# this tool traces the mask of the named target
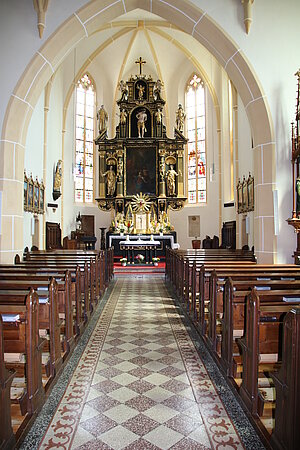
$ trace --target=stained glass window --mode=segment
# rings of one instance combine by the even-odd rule
[[[205,143],[206,135],[206,128],[205,124],[206,120],[205,111],[205,94],[204,83],[198,75],[194,74],[188,84],[186,92],[186,118],[188,143],[187,170],[188,181],[187,185],[188,193],[188,202],[192,204],[201,203],[207,202],[206,195],[206,147]]]
[[[81,202],[92,203],[94,196],[94,142],[95,102],[95,92],[93,83],[87,73],[77,82],[76,93],[76,101],[75,136],[76,140],[75,171],[75,202]]]

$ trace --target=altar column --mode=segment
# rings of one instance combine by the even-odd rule
[[[101,198],[105,198],[106,196],[106,191],[105,180],[102,174],[105,173],[106,169],[106,163],[105,158],[106,152],[104,151],[100,151],[99,154],[99,197]]]
[[[160,179],[159,184],[159,197],[166,197],[165,175],[165,150],[159,150],[159,175]]]
[[[123,186],[123,172],[124,168],[123,157],[123,152],[122,150],[117,152],[117,193],[117,197],[123,197],[124,193]]]
[[[177,154],[178,172],[178,192],[177,196],[179,197],[183,197],[184,195],[184,184],[183,179],[184,181],[183,173],[184,169],[182,168],[184,167],[183,162],[183,157],[184,151],[182,150],[177,150]]]

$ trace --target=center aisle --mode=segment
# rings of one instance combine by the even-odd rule
[[[140,276],[117,279],[111,294],[76,368],[60,404],[40,445],[40,449],[62,448],[102,450],[107,449],[177,449],[213,449],[217,448],[236,449],[244,448],[236,431],[186,329],[179,312],[167,291],[163,277]]]

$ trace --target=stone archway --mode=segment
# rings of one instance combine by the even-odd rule
[[[212,53],[223,67],[234,84],[245,106],[252,131],[254,150],[255,196],[256,200],[254,226],[255,248],[260,262],[273,262],[275,243],[273,201],[272,192],[275,180],[275,144],[273,140],[273,132],[266,102],[258,82],[243,54],[221,29],[199,8],[184,0],[171,0],[167,3],[156,0],[127,0],[121,1],[95,0],[90,2],[65,21],[33,57],[19,81],[8,103],[2,130],[1,153],[3,163],[0,168],[1,188],[3,193],[2,210],[2,234],[0,238],[0,262],[12,262],[15,253],[23,250],[23,178],[25,145],[27,132],[33,110],[43,89],[70,49],[101,26],[125,13],[137,8],[149,11],[169,21],[191,35]]]

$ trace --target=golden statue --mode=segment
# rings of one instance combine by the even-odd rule
[[[172,165],[170,165],[170,169],[168,170],[166,174],[167,186],[168,196],[172,196],[176,195],[175,189],[176,187],[176,176],[178,176],[178,173],[174,170],[174,166]]]
[[[145,87],[140,84],[138,85],[137,86],[138,92],[138,96],[139,100],[142,100],[144,96]]]
[[[184,127],[184,121],[186,116],[184,112],[183,108],[181,104],[179,104],[176,113],[176,127],[182,134]]]
[[[100,134],[107,129],[108,114],[104,108],[104,105],[101,105],[101,106],[97,113],[97,119],[99,122],[98,127],[99,131],[99,135]]]
[[[113,196],[115,191],[116,179],[116,175],[114,171],[112,166],[110,166],[110,169],[101,175],[104,177],[106,177],[107,188],[107,192],[109,196]]]
[[[62,178],[62,160],[58,160],[56,167],[55,175],[54,180],[54,191],[60,191]]]

